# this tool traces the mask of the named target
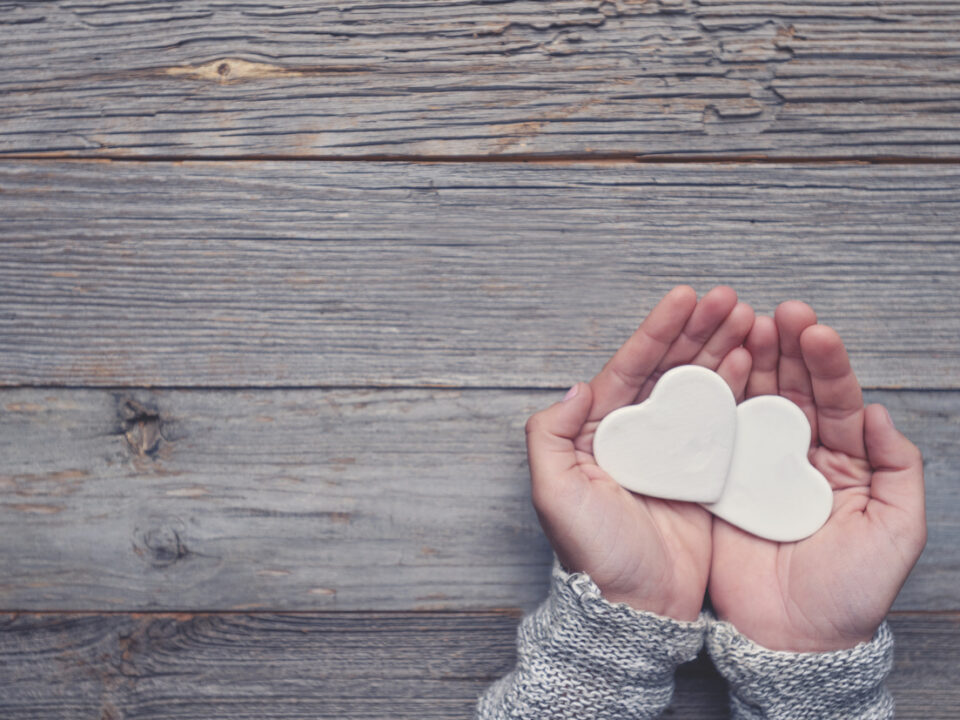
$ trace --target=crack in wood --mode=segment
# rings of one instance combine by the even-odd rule
[[[164,74],[176,77],[183,77],[188,79],[214,81],[222,84],[281,77],[298,77],[315,75],[372,72],[372,67],[360,65],[338,65],[291,67],[261,62],[253,62],[238,58],[225,58],[198,65],[188,65],[168,67],[161,70]]]

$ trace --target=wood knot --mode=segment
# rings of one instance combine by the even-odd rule
[[[226,62],[221,62],[217,68],[217,72],[220,76],[224,77],[230,74],[230,65]]]
[[[127,399],[120,405],[119,412],[121,424],[121,430],[129,447],[137,456],[154,458],[157,453],[164,438],[163,431],[163,422],[157,409],[133,399]]]
[[[191,552],[176,529],[166,524],[161,524],[149,528],[140,534],[139,543],[134,542],[134,551],[155,567],[160,568],[168,567],[190,556]]]
[[[112,704],[107,701],[101,708],[99,720],[122,720],[123,716],[120,710],[119,710]]]

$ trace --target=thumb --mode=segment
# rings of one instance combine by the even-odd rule
[[[890,518],[897,518],[898,535],[904,535],[918,542],[917,555],[925,542],[926,535],[923,466],[922,456],[918,448],[895,428],[888,412],[882,405],[874,404],[866,408],[864,420],[864,438],[868,460],[873,471],[870,490],[871,500],[880,502],[878,507],[873,501],[868,507],[868,515],[871,510],[879,512]]]
[[[574,444],[574,439],[578,436],[587,420],[592,404],[592,392],[588,383],[578,382],[572,387],[563,400],[531,416],[526,424],[527,449],[533,488],[534,503],[539,509],[543,495],[565,490],[582,481],[584,477],[578,465]]]

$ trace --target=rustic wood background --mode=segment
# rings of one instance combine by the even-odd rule
[[[925,453],[931,539],[892,612],[898,654],[891,682],[901,718],[956,718],[960,712],[960,561],[960,239],[960,3],[941,1],[566,0],[363,3],[359,2],[52,1],[0,4],[0,716],[15,719],[468,718],[479,692],[513,665],[516,623],[545,596],[550,553],[529,503],[522,428],[527,415],[594,373],[663,292],[678,282],[733,285],[760,313],[793,296],[809,301],[846,338],[869,400],[883,402]],[[726,718],[723,684],[704,659],[681,669],[669,718]]]

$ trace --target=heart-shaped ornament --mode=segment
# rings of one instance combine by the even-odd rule
[[[833,500],[831,488],[825,477],[809,463],[808,455],[811,433],[809,422],[801,409],[786,398],[774,395],[752,397],[737,407],[736,437],[733,456],[722,495],[716,502],[703,505],[713,514],[754,535],[779,542],[789,542],[802,539],[816,532],[830,516]]]
[[[593,441],[593,453],[599,466],[621,485],[634,492],[656,497],[704,503],[720,500],[732,456],[737,423],[736,402],[731,390],[719,375],[703,367],[686,365],[671,369],[660,378],[648,399],[642,403],[617,409],[606,416],[597,428]]]

